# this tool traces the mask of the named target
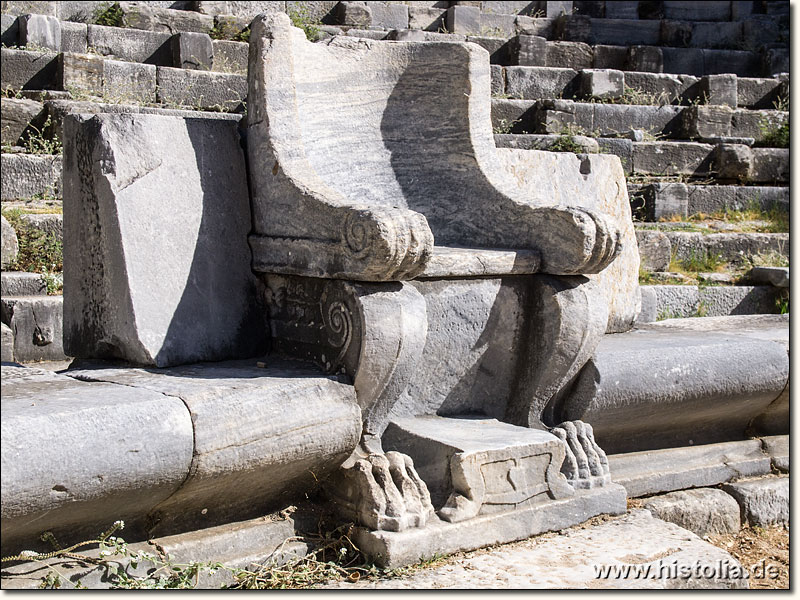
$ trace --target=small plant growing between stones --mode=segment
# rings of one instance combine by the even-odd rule
[[[87,589],[80,581],[74,583],[49,560],[63,558],[100,566],[105,570],[104,579],[112,589],[196,589],[202,574],[212,575],[222,570],[227,571],[233,581],[228,589],[307,589],[328,582],[400,577],[441,562],[444,557],[437,555],[411,566],[397,569],[385,569],[370,563],[349,538],[353,524],[344,525],[333,530],[302,538],[313,544],[314,549],[304,556],[297,556],[287,561],[283,546],[277,549],[264,564],[252,564],[248,569],[232,568],[217,562],[201,562],[179,563],[162,551],[133,550],[123,538],[112,536],[115,532],[124,528],[124,522],[119,521],[98,537],[62,549],[52,532],[45,532],[41,537],[42,541],[50,541],[55,551],[48,553],[24,551],[17,555],[2,558],[2,562],[32,561],[45,565],[48,571],[39,587],[49,589],[56,589],[69,585],[77,589]],[[95,557],[77,552],[95,544],[100,551]],[[285,543],[300,538],[289,538]]]
[[[725,264],[722,259],[721,255],[715,254],[707,250],[693,250],[686,257],[678,258],[674,252],[668,270],[672,272],[686,273],[713,272],[719,271]]]
[[[585,152],[585,148],[575,141],[573,136],[561,134],[556,141],[547,148],[549,151],[556,152],[569,152],[579,154]]]
[[[35,154],[43,154],[56,155],[61,154],[63,149],[62,144],[57,135],[53,135],[51,138],[47,138],[43,133],[53,127],[52,118],[49,114],[41,129],[40,129],[31,124],[28,125],[29,130],[23,141],[23,145],[26,153]]]
[[[782,290],[776,298],[775,303],[778,314],[789,314],[789,291],[787,288],[786,290]]]
[[[499,123],[493,129],[493,133],[498,134],[510,134],[515,125],[521,121],[520,119],[510,120],[504,118],[499,120]]]
[[[758,141],[756,145],[764,147],[781,148],[788,148],[790,139],[789,126],[789,122],[787,118],[780,123],[775,123],[766,118],[760,122],[759,127],[763,137]]]
[[[320,28],[321,22],[317,19],[313,17],[308,6],[303,4],[296,5],[288,12],[292,25],[303,30],[308,40],[313,42],[317,40],[321,31]]]
[[[124,27],[124,13],[119,3],[104,2],[98,6],[93,15],[92,22],[95,24],[103,26],[120,27]]]
[[[9,266],[9,270],[21,271],[47,274],[60,273],[63,269],[63,248],[61,239],[54,233],[47,232],[32,226],[22,218],[23,212],[17,208],[2,212],[17,234],[19,249],[17,257],[13,264]]]

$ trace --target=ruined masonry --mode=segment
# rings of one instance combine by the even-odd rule
[[[182,558],[242,566],[308,550],[289,539],[318,527],[319,510],[354,526],[350,537],[368,558],[387,568],[570,528],[598,515],[626,515],[628,498],[643,498],[650,515],[630,512],[618,526],[667,531],[692,542],[680,559],[729,555],[692,536],[788,522],[789,342],[788,279],[788,192],[788,106],[788,2],[121,2],[3,2],[2,556],[51,549],[39,534],[51,530],[64,545],[91,538],[119,519],[133,548],[156,544]],[[20,561],[3,565],[3,588],[38,586],[47,569]],[[92,587],[108,587],[96,566],[71,564],[66,571]],[[53,262],[63,241],[63,271],[32,266],[32,258]],[[746,579],[722,579],[696,585],[747,587]]]

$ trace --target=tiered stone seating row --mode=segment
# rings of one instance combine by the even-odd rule
[[[693,7],[692,3],[584,2],[368,2],[254,2],[52,3],[6,2],[2,16],[2,118],[2,199],[5,207],[57,202],[61,193],[61,157],[57,154],[31,154],[18,147],[33,131],[60,137],[62,115],[72,112],[174,112],[180,110],[218,111],[219,117],[239,119],[246,103],[247,33],[250,20],[259,11],[283,10],[312,26],[306,34],[323,41],[335,35],[395,40],[472,41],[489,50],[492,64],[493,116],[497,146],[612,153],[619,156],[629,180],[629,194],[645,220],[754,207],[788,207],[788,148],[770,148],[770,135],[788,119],[788,69],[785,34],[789,25],[780,3],[717,2],[714,9]],[[119,6],[117,26],[94,24],[100,10]],[[660,244],[679,252],[682,242],[666,231]],[[787,240],[778,235],[767,245],[788,256]],[[663,265],[663,250],[659,257],[643,256],[646,266]]]

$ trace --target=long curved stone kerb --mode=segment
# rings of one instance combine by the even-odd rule
[[[412,279],[421,273],[436,246],[537,250],[541,256],[540,271],[555,274],[596,273],[606,267],[620,251],[619,230],[609,218],[597,212],[573,206],[555,205],[545,197],[521,197],[497,158],[491,130],[490,72],[487,52],[474,44],[450,43],[377,42],[339,36],[326,43],[311,44],[283,13],[261,15],[252,22],[249,61],[248,140],[255,232],[250,238],[256,271],[372,281]]]

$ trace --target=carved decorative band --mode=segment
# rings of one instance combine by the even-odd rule
[[[358,212],[350,212],[345,223],[344,239],[349,249],[357,256],[366,252],[370,246],[370,237],[366,219]]]

